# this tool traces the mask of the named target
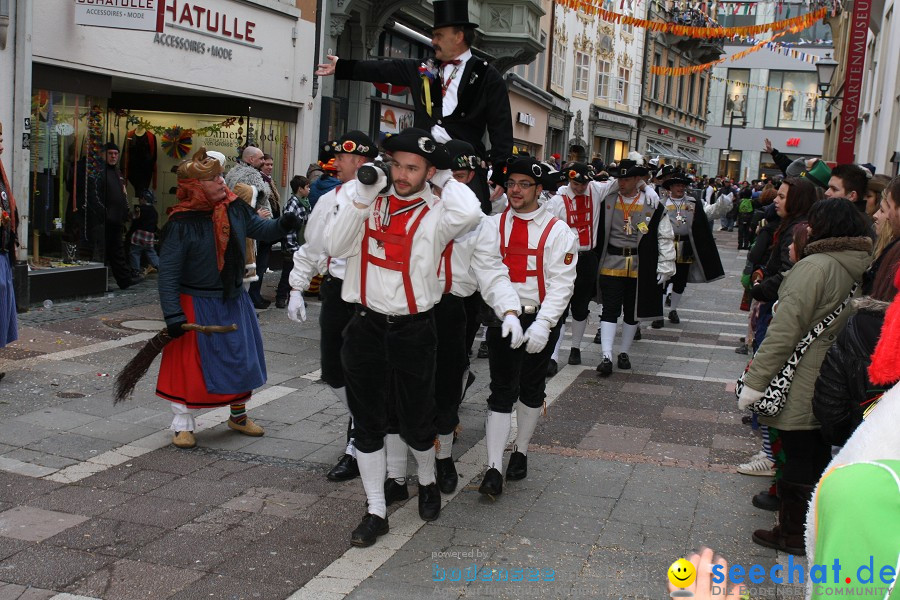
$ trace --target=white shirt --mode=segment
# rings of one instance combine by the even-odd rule
[[[329,256],[325,249],[325,231],[328,223],[335,213],[337,204],[337,187],[320,197],[309,216],[305,231],[305,243],[293,255],[294,266],[289,277],[290,286],[295,290],[306,290],[309,286],[311,280],[315,275],[330,272],[332,276],[341,279],[345,278],[346,260],[333,258],[329,261]]]
[[[543,264],[545,296],[541,302],[537,277],[526,277],[526,282],[512,282],[512,286],[516,290],[522,306],[540,306],[537,317],[546,321],[549,327],[554,327],[568,305],[574,290],[577,258],[577,239],[563,220],[553,225],[544,247]],[[530,213],[520,214],[511,209],[502,214],[489,217],[499,235],[500,220],[506,218],[504,247],[512,233],[514,216],[528,221],[528,245],[530,249],[536,249],[547,224],[554,216],[543,206]],[[536,270],[537,256],[528,256],[527,261],[527,269]]]
[[[408,268],[417,312],[429,311],[441,298],[443,290],[436,274],[443,250],[450,241],[477,226],[481,215],[480,203],[474,193],[464,184],[452,180],[443,188],[441,200],[433,195],[428,185],[417,195],[403,199],[392,190],[388,192],[404,200],[424,199],[429,209],[414,232]],[[374,208],[379,200],[364,208],[357,207],[354,201],[357,197],[357,182],[353,180],[344,184],[339,191],[336,214],[328,223],[325,234],[325,248],[330,256],[348,258],[341,297],[347,302],[361,303],[362,244],[367,223],[373,230],[377,226]],[[370,263],[367,268],[366,306],[372,310],[385,315],[409,315],[410,311],[401,272],[379,267]],[[379,248],[376,240],[369,238],[368,251],[371,257],[385,258],[385,248]],[[407,233],[425,206],[413,210],[407,225]]]
[[[499,245],[499,229],[491,223],[489,216],[482,215],[477,228],[453,239],[450,276],[451,282],[450,293],[461,298],[468,297],[480,289],[484,300],[501,319],[507,311],[520,312],[521,305],[516,291],[509,279],[508,269],[501,259],[498,251]],[[446,287],[446,271],[444,261],[441,261],[439,279],[442,290]]]
[[[618,179],[612,178],[606,182],[589,182],[584,194],[591,196],[592,203],[592,231],[591,235],[592,245],[579,245],[578,250],[582,251],[591,250],[596,244],[596,234],[600,219],[600,206],[607,195],[618,190]],[[556,194],[550,201],[547,206],[551,213],[565,223],[568,223],[565,196],[569,197],[574,203],[575,195],[568,186],[563,186],[558,189]],[[577,228],[572,226],[571,230],[578,242],[579,239]]]
[[[447,89],[442,98],[442,116],[445,117],[453,113],[458,104],[458,99],[457,95],[460,83],[468,60],[472,58],[472,54],[470,50],[466,50],[463,54],[457,57],[462,62],[458,65],[446,64],[439,69],[439,74],[441,78],[441,86],[449,78],[456,68],[456,73],[452,80],[450,80]],[[446,143],[452,139],[446,130],[440,125],[433,125],[431,132],[432,136],[438,143]]]

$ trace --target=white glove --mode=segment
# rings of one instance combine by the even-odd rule
[[[637,182],[636,187],[638,190],[642,190],[646,188],[647,184],[645,180],[641,178]]]
[[[387,178],[383,171],[372,163],[366,163],[362,166],[370,166],[376,169],[378,176],[377,180],[374,184],[368,185],[364,184],[357,179],[357,195],[353,202],[367,206],[371,205],[374,200],[378,197],[379,193],[387,184]]]
[[[765,393],[753,389],[745,385],[742,390],[740,397],[738,399],[738,406],[740,410],[745,410],[764,397]]]
[[[545,321],[541,320],[536,320],[528,328],[523,337],[523,341],[526,343],[526,352],[533,354],[541,352],[544,348],[549,340],[550,330]]]
[[[664,285],[667,280],[669,278],[662,274],[658,274],[657,279],[658,286],[659,285]]]
[[[435,174],[431,179],[431,183],[436,186],[443,189],[447,184],[453,177],[452,170],[448,169],[438,170]]]
[[[502,337],[510,337],[510,347],[514,349],[520,347],[524,340],[524,334],[518,317],[514,314],[508,314],[504,316],[501,329]]]
[[[298,323],[305,321],[307,317],[305,303],[301,291],[295,290],[291,290],[289,301],[287,308],[287,315],[289,319]]]

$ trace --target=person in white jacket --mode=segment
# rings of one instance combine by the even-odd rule
[[[523,348],[504,338],[505,323],[495,322],[488,324],[487,338],[491,378],[488,416],[486,426],[487,469],[478,491],[493,498],[502,493],[503,477],[501,473],[503,456],[511,428],[511,411],[516,406],[518,430],[515,445],[506,470],[506,480],[519,480],[527,477],[527,457],[528,445],[538,422],[545,397],[547,367],[560,330],[562,316],[571,298],[576,277],[577,239],[565,222],[558,219],[538,203],[544,171],[539,162],[530,157],[517,159],[507,167],[506,184],[509,207],[503,213],[490,217],[499,234],[500,252],[521,305],[520,324],[525,331]]]

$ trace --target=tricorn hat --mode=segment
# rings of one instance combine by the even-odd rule
[[[423,157],[438,169],[446,169],[451,168],[450,156],[444,145],[437,142],[433,139],[429,132],[418,128],[408,128],[395,135],[388,135],[383,142],[383,149],[388,152],[409,152]]]
[[[590,166],[583,163],[575,162],[567,164],[563,171],[569,180],[579,183],[589,183],[592,179]]]
[[[472,145],[467,142],[460,140],[453,139],[444,144],[449,155],[452,165],[452,170],[473,170],[481,165],[481,161]]]
[[[691,184],[692,180],[688,178],[685,174],[681,173],[676,173],[660,185],[666,189],[671,189],[672,185],[681,184],[687,186]]]
[[[351,130],[346,133],[338,140],[326,143],[322,148],[325,152],[354,154],[374,159],[379,153],[376,146],[369,136],[358,130]]]
[[[626,159],[619,162],[618,168],[610,173],[611,176],[617,178],[624,178],[648,175],[649,171],[645,166],[639,166],[634,160]]]
[[[477,28],[478,24],[469,21],[468,0],[435,0],[433,4],[434,8],[434,24],[433,29],[452,26]]]

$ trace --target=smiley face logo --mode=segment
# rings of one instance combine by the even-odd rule
[[[693,564],[684,558],[676,560],[669,568],[667,574],[669,580],[673,586],[684,589],[691,585],[696,580],[696,570]]]

